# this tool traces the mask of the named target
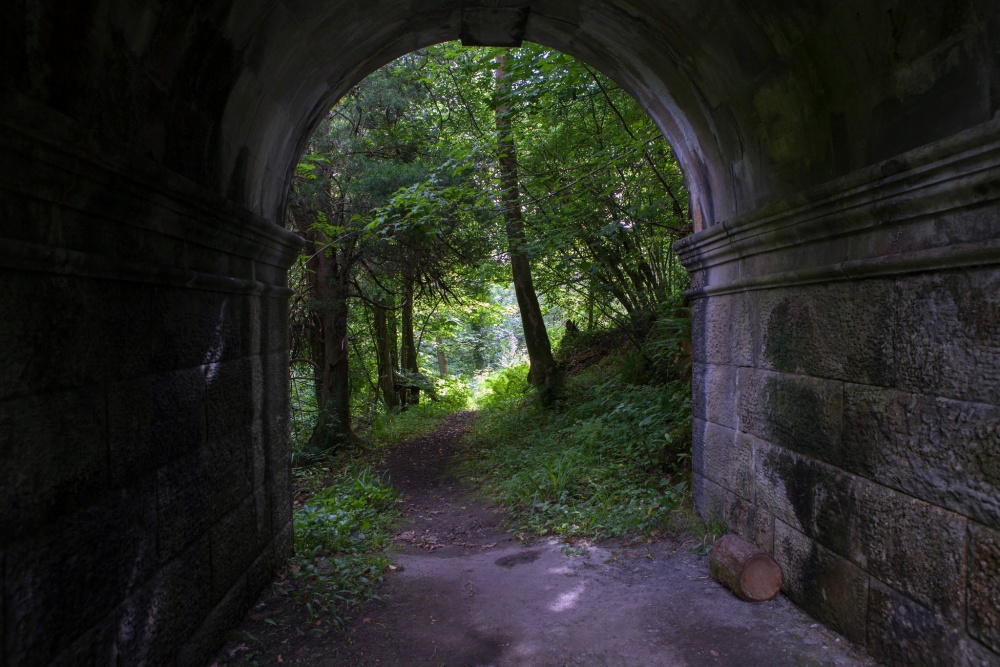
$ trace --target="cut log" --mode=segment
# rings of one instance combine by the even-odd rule
[[[727,535],[715,542],[709,556],[710,574],[714,579],[728,588],[743,600],[754,602],[772,600],[779,593],[783,579],[783,573],[780,565],[769,555],[756,546],[735,535]]]

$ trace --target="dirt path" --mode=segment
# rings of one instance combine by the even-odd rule
[[[469,667],[658,666],[846,666],[875,664],[842,639],[816,623],[783,597],[757,605],[741,602],[709,578],[706,557],[694,555],[672,540],[624,548],[608,545],[567,545],[551,539],[524,545],[503,529],[501,513],[473,498],[469,489],[447,475],[455,441],[466,430],[470,415],[456,415],[431,436],[411,441],[394,451],[385,465],[393,481],[405,494],[405,522],[395,535],[395,567],[385,587],[386,605],[370,603],[359,611],[356,621],[343,631],[327,632],[293,619],[269,628],[261,625],[264,614],[273,619],[282,601],[266,597],[243,626],[243,635],[223,649],[219,664],[269,664],[350,667],[385,665]],[[238,660],[256,641],[253,662]]]

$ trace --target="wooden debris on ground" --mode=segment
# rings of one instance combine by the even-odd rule
[[[713,579],[722,584],[744,600],[754,602],[766,601],[774,598],[780,590],[783,580],[782,568],[772,557],[758,547],[735,535],[729,534],[716,541],[709,555],[710,573]]]

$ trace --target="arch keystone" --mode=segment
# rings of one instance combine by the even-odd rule
[[[464,46],[520,47],[524,38],[530,9],[526,6],[508,7],[493,7],[477,6],[475,7],[463,7],[460,39]]]

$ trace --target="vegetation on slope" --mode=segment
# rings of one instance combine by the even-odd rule
[[[491,379],[482,401],[465,463],[469,476],[489,498],[510,508],[515,525],[525,533],[595,538],[648,537],[698,526],[684,506],[689,502],[691,417],[688,319],[663,315],[639,330],[613,330],[580,337],[564,345],[560,352],[564,364],[586,362],[566,383],[562,401],[548,410],[535,401],[524,380],[525,369],[512,366]]]

